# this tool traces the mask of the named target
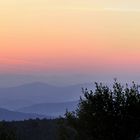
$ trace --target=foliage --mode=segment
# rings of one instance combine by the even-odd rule
[[[41,119],[28,119],[30,120],[19,121],[5,122],[0,122],[0,140],[57,140],[58,135],[57,132],[58,126],[57,124],[59,120],[57,119],[51,120],[45,119],[39,120]]]
[[[78,109],[74,112],[66,112],[67,125],[74,129],[77,133],[77,139],[82,140],[125,140],[123,139],[131,140],[135,140],[138,135],[140,132],[140,101],[139,86],[137,85],[133,82],[131,87],[129,87],[127,83],[125,87],[123,86],[115,80],[115,81],[112,88],[105,86],[101,83],[100,84],[96,83],[95,82],[96,87],[95,92],[86,90],[88,89],[83,89],[84,97],[85,98],[80,98],[80,103],[79,101]]]
[[[66,120],[67,119],[61,118],[60,117],[59,122],[58,136],[58,140],[75,140],[77,135],[76,131],[74,131],[76,130],[67,125]]]

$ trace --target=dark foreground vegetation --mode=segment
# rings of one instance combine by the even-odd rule
[[[52,120],[38,120],[40,119],[14,122],[0,122],[0,140],[137,140],[140,136],[140,99],[139,86],[134,83],[130,88],[127,84],[123,86],[115,80],[112,88],[110,88],[101,84],[96,83],[96,88],[94,92],[86,89],[83,89],[84,98],[80,98],[79,104],[76,111],[72,112],[66,111],[65,118],[61,118]]]
[[[0,140],[56,140],[58,139],[57,136],[58,125],[57,124],[58,120],[52,120],[42,119],[44,120],[36,119],[34,120],[30,119],[30,120],[10,122],[0,122]]]

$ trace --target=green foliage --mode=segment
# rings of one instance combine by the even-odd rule
[[[136,136],[140,133],[140,101],[139,86],[137,85],[133,82],[131,87],[130,87],[126,84],[125,88],[119,83],[115,80],[112,89],[107,86],[102,85],[102,83],[98,84],[99,83],[95,83],[96,87],[95,92],[91,91],[86,90],[88,89],[83,89],[84,97],[85,98],[81,98],[79,104],[78,109],[74,112],[66,112],[67,125],[74,129],[77,133],[77,136],[79,140],[125,140],[123,139],[131,140],[135,140]]]

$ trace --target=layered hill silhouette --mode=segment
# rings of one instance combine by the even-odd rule
[[[83,87],[91,87],[94,85],[88,84],[83,84],[61,87],[52,86],[48,84],[39,82],[34,82],[36,83],[32,83],[21,85],[22,86],[4,88],[0,88],[0,108],[7,109],[7,110],[2,110],[5,111],[7,115],[9,110],[10,110],[15,112],[9,112],[8,118],[3,116],[2,119],[8,120],[14,119],[14,117],[13,113],[18,113],[16,116],[18,116],[18,118],[26,118],[25,116],[27,115],[27,119],[31,116],[29,114],[24,114],[24,113],[33,113],[37,114],[42,115],[53,117],[63,116],[65,113],[67,108],[70,112],[76,109],[78,101],[80,96],[82,96],[82,92],[81,92]],[[19,112],[24,112],[20,115]],[[31,115],[32,119],[34,116]],[[16,121],[18,119],[15,117]],[[1,115],[1,111],[0,109],[0,113]]]
[[[6,109],[0,108],[0,121],[4,121],[2,120],[7,121],[14,121],[12,120],[16,121],[21,120],[34,119],[38,118],[42,119],[43,118],[48,118],[46,116],[40,115],[33,113],[35,114],[31,113],[24,113],[13,111],[8,110]]]
[[[44,115],[48,116],[52,116],[57,117],[60,115],[63,116],[65,114],[66,110],[70,111],[74,111],[76,109],[78,102],[79,101],[74,101],[72,102],[55,103],[47,103],[37,104],[30,106],[21,108],[16,111],[18,111],[26,113],[35,113]]]
[[[35,82],[36,83],[32,83],[19,86],[15,87],[4,88],[0,88],[0,107],[12,110],[16,110],[27,106],[31,106],[35,104],[48,103],[52,103],[76,101],[79,100],[79,97],[82,96],[81,90],[82,92],[82,87],[87,87],[92,86],[87,84],[82,84],[70,86],[64,87],[57,87],[49,85],[45,83]]]

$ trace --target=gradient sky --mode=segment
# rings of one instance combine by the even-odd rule
[[[105,0],[107,1],[101,0],[5,0],[0,2],[0,74],[27,74],[55,76],[64,76],[68,75],[69,79],[73,75],[73,81],[83,76],[82,81],[86,80],[90,77],[103,80],[102,79],[118,77],[118,78],[122,77],[127,79],[134,80],[139,77],[140,67],[140,0]]]

